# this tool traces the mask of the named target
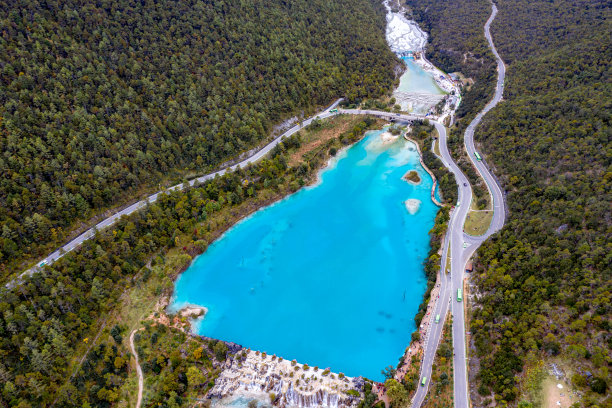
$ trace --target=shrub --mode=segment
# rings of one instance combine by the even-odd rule
[[[601,378],[595,377],[597,378],[594,378],[591,384],[591,390],[600,394],[605,394],[607,388],[607,384],[605,380]]]
[[[226,344],[220,341],[214,346],[213,350],[215,354],[215,356],[218,361],[222,361],[226,358],[228,350],[229,350]]]

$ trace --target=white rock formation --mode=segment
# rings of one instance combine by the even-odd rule
[[[273,405],[284,407],[355,407],[363,396],[364,380],[360,377],[352,378],[332,373],[328,370],[312,368],[275,357],[252,351],[245,351],[245,358],[240,351],[223,371],[215,382],[214,386],[207,396],[216,400],[213,406],[218,407],[228,406],[238,398],[250,400],[255,399],[266,403],[270,403],[270,394],[274,394],[275,400]],[[359,392],[359,397],[347,394],[350,389]]]
[[[399,53],[410,51],[420,51],[424,49],[427,41],[427,34],[421,30],[415,22],[406,18],[402,9],[398,12],[393,12],[388,0],[384,2],[387,11],[387,22],[386,37],[392,52]]]
[[[412,215],[416,214],[418,211],[420,207],[421,203],[421,201],[417,199],[409,199],[405,201],[405,205],[408,212]]]

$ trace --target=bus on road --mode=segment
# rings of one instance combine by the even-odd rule
[[[458,289],[457,292],[457,301],[460,302],[462,301],[462,289]]]
[[[477,160],[477,161],[481,161],[482,159],[478,152],[475,151],[474,154]]]
[[[335,113],[339,111],[337,110],[339,109],[336,108],[332,109],[329,111],[331,113]]]
[[[435,318],[435,323],[439,323],[440,317],[440,316],[438,313]]]
[[[427,377],[423,377],[422,379],[421,386],[425,386],[426,384]]]

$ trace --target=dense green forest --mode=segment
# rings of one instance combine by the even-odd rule
[[[479,291],[471,325],[475,357],[480,360],[476,386],[481,404],[493,401],[528,407],[539,402],[526,397],[522,376],[525,368],[539,359],[561,358],[570,369],[572,383],[581,393],[579,406],[610,406],[612,343],[610,328],[612,281],[612,226],[610,208],[612,197],[611,145],[612,79],[611,9],[608,1],[552,1],[502,0],[496,2],[500,11],[492,26],[492,34],[497,47],[508,68],[504,100],[486,116],[475,136],[489,162],[495,166],[508,195],[510,216],[504,229],[479,249],[474,279]],[[482,26],[491,8],[487,1],[448,0],[444,2],[409,0],[419,10],[426,10],[433,44],[453,44],[454,50],[462,52],[474,47],[474,54],[482,52]],[[466,127],[470,115],[459,121],[458,128]],[[458,61],[462,71],[469,73],[472,68]],[[452,35],[459,44],[449,42]],[[462,22],[458,15],[467,16]]]
[[[177,180],[186,175],[201,173],[264,140],[275,125],[291,116],[305,114],[342,96],[352,100],[385,94],[395,79],[396,59],[384,41],[384,9],[378,0],[242,0],[238,2],[202,0],[171,1],[165,0],[101,0],[93,2],[74,0],[0,0],[0,268],[4,274],[63,242],[76,224],[170,179]]]

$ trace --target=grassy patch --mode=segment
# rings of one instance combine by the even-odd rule
[[[449,314],[444,324],[444,328],[442,340],[438,348],[432,368],[431,382],[426,400],[422,407],[426,408],[453,408],[453,379],[452,358],[453,354],[452,339],[452,322]]]
[[[487,230],[490,224],[493,217],[493,211],[490,210],[474,211],[473,210],[468,212],[466,220],[464,227],[465,232],[469,234],[474,236],[478,236],[484,234]]]
[[[434,142],[433,150],[435,154],[439,157],[441,157],[441,154],[439,144],[439,139],[436,138]]]
[[[575,388],[571,382],[570,377],[575,373],[571,364],[569,364],[561,358],[551,359],[546,358],[544,359],[532,353],[528,355],[523,372],[519,377],[519,389],[520,391],[518,400],[527,407],[531,406],[535,408],[562,407],[577,407],[579,399]],[[561,374],[559,378],[556,378],[551,368],[556,364],[557,372]],[[558,401],[562,405],[557,405]],[[560,384],[562,388],[558,388]]]

